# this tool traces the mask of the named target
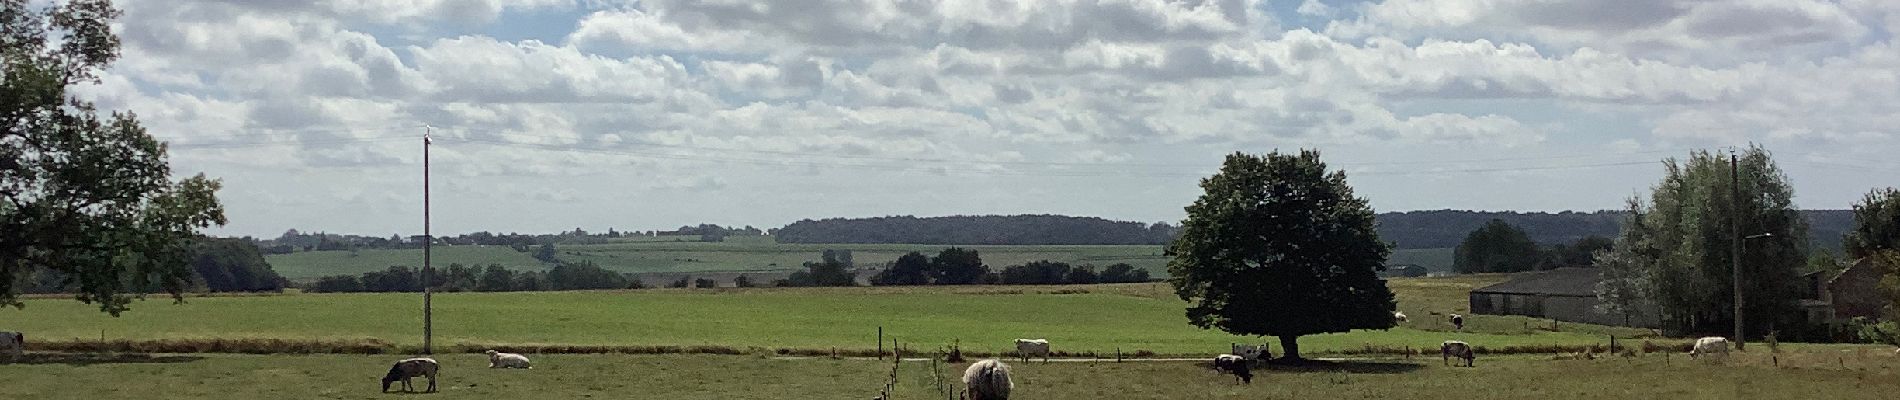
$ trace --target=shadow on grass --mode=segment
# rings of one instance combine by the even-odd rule
[[[198,356],[179,356],[173,355],[161,356],[139,353],[29,353],[11,362],[15,364],[62,364],[82,366],[98,364],[147,364],[180,363],[192,362],[204,359]]]
[[[1265,365],[1259,369],[1283,372],[1342,372],[1358,374],[1393,374],[1413,372],[1425,368],[1422,364],[1403,362],[1375,361],[1335,361],[1309,360],[1296,363],[1290,363],[1276,360]]]

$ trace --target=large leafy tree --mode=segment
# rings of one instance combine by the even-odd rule
[[[1635,220],[1620,235],[1610,263],[1600,262],[1606,278],[1639,286],[1605,288],[1599,295],[1612,294],[1604,299],[1627,304],[1647,303],[1657,307],[1667,328],[1684,333],[1729,333],[1733,323],[1732,244],[1736,234],[1756,237],[1745,241],[1740,259],[1746,326],[1750,335],[1760,335],[1772,329],[1784,330],[1803,321],[1796,304],[1801,294],[1798,275],[1808,258],[1807,225],[1793,206],[1791,185],[1765,149],[1753,146],[1740,155],[1737,168],[1731,168],[1729,157],[1706,151],[1693,152],[1687,160],[1665,160],[1665,177],[1654,189],[1646,205],[1634,199]],[[1642,295],[1641,301],[1616,300],[1617,293]]]
[[[1900,191],[1893,188],[1885,188],[1872,191],[1865,195],[1862,201],[1853,206],[1855,219],[1853,229],[1844,236],[1844,248],[1850,257],[1866,257],[1883,250],[1893,250],[1900,249]]]
[[[1518,272],[1533,270],[1543,259],[1537,244],[1531,240],[1523,230],[1500,219],[1493,219],[1483,226],[1471,232],[1454,250],[1454,269],[1461,273]]]
[[[73,0],[41,7],[28,0],[0,0],[0,305],[24,306],[17,298],[19,280],[44,269],[65,277],[65,286],[75,288],[77,300],[98,304],[101,310],[115,316],[128,309],[129,302],[144,293],[161,290],[178,297],[190,281],[189,248],[197,230],[226,222],[215,194],[220,184],[201,175],[173,182],[166,159],[166,146],[148,134],[133,114],[119,111],[102,116],[92,103],[72,96],[68,91],[77,85],[97,83],[97,73],[119,57],[119,40],[109,27],[120,13],[106,0]]]
[[[1343,332],[1355,329],[1385,329],[1393,326],[1394,296],[1377,275],[1391,250],[1374,232],[1374,213],[1365,199],[1355,196],[1342,171],[1328,171],[1316,150],[1295,154],[1272,153],[1262,156],[1237,153],[1227,157],[1219,173],[1200,181],[1205,193],[1186,209],[1188,215],[1170,248],[1169,279],[1179,297],[1191,303],[1185,312],[1192,325],[1243,335],[1278,336],[1288,361],[1301,360],[1297,340],[1302,335]]]

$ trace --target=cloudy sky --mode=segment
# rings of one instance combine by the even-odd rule
[[[823,0],[752,2],[729,0],[142,0],[121,2],[124,57],[99,84],[80,91],[106,108],[135,111],[156,136],[171,141],[174,170],[220,177],[231,223],[218,234],[273,236],[290,228],[378,235],[420,233],[423,133],[433,125],[434,218],[436,232],[649,229],[703,222],[774,227],[800,219],[845,216],[1055,213],[1147,221],[1177,220],[1224,153],[1317,148],[1379,209],[1593,210],[1613,208],[1658,180],[1662,158],[1755,142],[1773,150],[1806,208],[1845,208],[1867,190],[1900,182],[1900,48],[1891,31],[1900,24],[1900,2],[1877,0],[1451,0],[1323,1]]]

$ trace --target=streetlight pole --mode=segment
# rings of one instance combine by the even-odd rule
[[[424,339],[423,354],[432,354],[432,292],[430,283],[432,277],[431,248],[433,240],[430,229],[429,150],[431,143],[432,126],[425,126],[424,149],[424,183],[423,187],[424,201],[424,264],[422,272],[422,282],[424,298]]]
[[[1740,223],[1742,222],[1738,167],[1738,158],[1732,150],[1731,155],[1731,189],[1730,198],[1731,212],[1731,265],[1733,292],[1733,331],[1736,350],[1743,350],[1745,344],[1743,325],[1743,300],[1740,263],[1742,238],[1740,232]]]

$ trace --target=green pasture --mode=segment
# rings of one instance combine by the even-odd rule
[[[960,342],[965,349],[989,352],[1008,350],[1014,338],[1048,338],[1059,351],[1108,353],[1146,350],[1162,354],[1198,355],[1221,351],[1233,342],[1268,342],[1267,338],[1239,337],[1187,325],[1181,302],[1164,283],[1106,285],[865,288],[662,289],[626,291],[485,293],[445,293],[434,295],[434,341],[443,344],[522,344],[758,347],[800,349],[875,349],[879,326],[890,336],[922,349]],[[158,299],[135,304],[133,310],[113,319],[90,306],[65,299],[30,299],[23,310],[0,310],[0,326],[31,333],[41,340],[258,338],[326,340],[375,339],[405,345],[420,344],[420,295],[411,293],[298,295],[190,298],[182,305]],[[1471,316],[1468,330],[1454,332],[1441,321],[1420,316],[1395,329],[1307,336],[1301,342],[1304,351],[1317,354],[1346,352],[1368,346],[1430,348],[1442,340],[1457,339],[1488,347],[1606,344],[1611,334],[1626,338],[1646,334],[1643,330],[1570,324],[1548,332],[1541,323],[1517,323],[1522,317]],[[1399,279],[1392,282],[1403,310],[1458,312],[1450,298],[1459,288],[1495,282],[1503,276]]]
[[[1276,367],[1257,371],[1253,385],[1235,385],[1231,376],[1213,374],[1199,362],[1147,362],[1011,363],[1015,399],[1458,399],[1885,399],[1900,391],[1900,360],[1859,351],[1837,358],[1832,350],[1780,355],[1777,367],[1766,354],[1737,355],[1732,361],[1690,362],[1686,358],[1645,355],[1629,359],[1559,360],[1529,356],[1480,359],[1475,368],[1441,366],[1438,360],[1379,359],[1297,368]],[[534,370],[488,370],[481,354],[435,355],[442,364],[437,393],[423,396],[442,399],[619,398],[710,399],[807,399],[870,398],[879,394],[891,375],[892,363],[873,360],[780,359],[757,356],[678,355],[534,355]],[[0,364],[0,399],[369,399],[410,397],[379,392],[379,377],[398,356],[326,355],[298,356],[210,355],[113,356],[41,355],[27,364]],[[964,389],[956,380],[964,364],[911,361],[898,366],[892,399],[943,399],[937,388],[938,377],[951,381],[951,391]]]
[[[608,244],[556,246],[559,259],[574,261],[591,261],[605,268],[627,273],[773,270],[798,269],[806,262],[817,261],[824,250],[851,250],[855,264],[862,266],[880,266],[912,251],[933,255],[950,246],[899,244],[780,244],[767,237],[731,237],[725,242],[697,242],[697,237],[624,237]],[[1089,264],[1101,267],[1118,263],[1125,263],[1148,270],[1157,277],[1165,276],[1167,259],[1160,246],[1136,245],[1051,245],[1045,246],[975,245],[960,247],[977,250],[987,264],[996,269],[1041,260],[1059,261],[1077,265]],[[326,275],[355,274],[384,269],[392,265],[421,266],[421,250],[316,251],[266,256],[274,269],[282,275],[293,280],[310,279]],[[434,249],[434,265],[444,266],[454,263],[481,265],[497,264],[516,269],[545,269],[546,265],[532,258],[530,253],[517,251],[505,246],[439,246]],[[1451,249],[1395,250],[1390,262],[1424,265],[1435,270],[1449,269]]]

